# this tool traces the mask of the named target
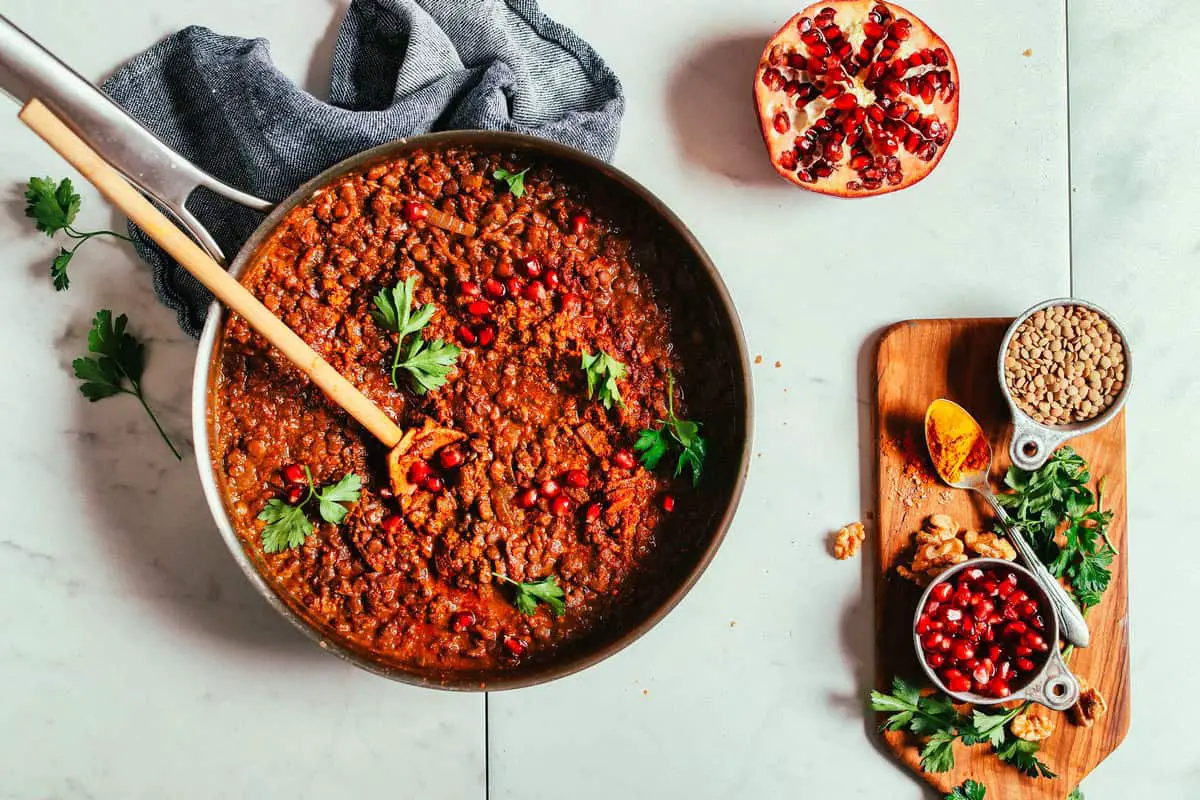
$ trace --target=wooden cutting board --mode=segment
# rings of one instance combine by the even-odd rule
[[[927,404],[941,396],[956,401],[973,413],[990,436],[995,460],[993,482],[997,487],[1009,465],[1007,454],[1010,417],[996,378],[998,347],[1011,320],[998,319],[912,320],[893,326],[883,334],[878,348],[876,423],[878,451],[878,566],[876,601],[878,688],[887,689],[896,674],[918,685],[928,685],[914,651],[910,629],[921,589],[894,573],[922,522],[933,513],[947,513],[964,527],[987,528],[991,515],[982,500],[965,491],[948,489],[938,481],[925,451],[923,421]],[[1115,512],[1109,535],[1120,554],[1112,563],[1113,580],[1101,604],[1088,613],[1092,647],[1075,652],[1071,669],[1101,691],[1108,703],[1108,713],[1091,728],[1076,727],[1064,714],[1057,714],[1057,731],[1043,746],[1040,756],[1059,777],[1053,780],[1028,778],[996,758],[989,746],[955,747],[956,769],[937,775],[919,771],[919,741],[909,733],[891,732],[883,736],[902,761],[943,793],[971,778],[987,786],[989,800],[1061,800],[1125,738],[1130,720],[1125,425],[1124,412],[1104,428],[1068,443],[1089,462],[1093,481],[1107,475],[1104,505]]]

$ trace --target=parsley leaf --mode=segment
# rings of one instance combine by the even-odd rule
[[[580,364],[586,375],[589,399],[599,398],[606,409],[611,409],[614,403],[623,407],[625,405],[616,381],[626,376],[626,367],[602,350],[594,355],[584,353]]]
[[[493,572],[494,576],[514,586],[515,590],[514,605],[522,614],[531,615],[535,613],[539,602],[546,603],[557,616],[562,616],[565,612],[564,591],[557,583],[555,576],[551,575],[538,581],[526,582],[518,582],[504,575]]]
[[[426,304],[413,313],[412,308],[416,276],[411,276],[402,283],[388,289],[382,289],[375,296],[372,317],[380,327],[399,334],[391,369],[391,380],[396,389],[400,388],[398,373],[403,369],[409,372],[415,383],[414,389],[419,395],[446,384],[446,377],[461,351],[455,346],[446,344],[440,339],[429,345],[418,336],[405,351],[404,342],[408,335],[418,333],[427,325],[437,311],[433,304]]]
[[[657,429],[643,429],[633,448],[639,453],[642,464],[648,469],[655,469],[667,453],[672,450],[678,451],[674,475],[678,478],[687,468],[691,473],[693,486],[698,485],[702,473],[707,452],[707,443],[699,433],[700,423],[679,418],[674,411],[674,376],[668,373],[668,416]]]
[[[1005,726],[1017,715],[1008,712],[991,716],[977,709],[973,711],[972,722],[972,740],[969,744],[988,742],[995,748],[1001,747],[1006,739]]]
[[[1084,796],[1082,792],[1081,787],[1077,786],[1068,796],[1065,800],[1084,800]]]
[[[1069,447],[1064,447],[1054,453],[1044,466],[1035,472],[1026,472],[1014,467],[1008,471],[1004,482],[1013,491],[998,496],[998,500],[1012,515],[1015,521],[1027,534],[1034,549],[1054,575],[1064,579],[1080,607],[1084,610],[1099,603],[1111,580],[1111,565],[1117,552],[1108,539],[1108,530],[1114,514],[1102,508],[1104,480],[1100,480],[1095,495],[1087,486],[1091,476],[1086,461]]]
[[[956,788],[948,795],[946,795],[945,800],[985,800],[987,790],[983,785],[973,780],[968,779],[960,786]]]
[[[287,549],[300,547],[314,530],[313,525],[305,510],[310,501],[317,500],[319,516],[325,521],[336,525],[343,522],[348,513],[345,503],[354,503],[360,499],[362,483],[360,477],[353,473],[347,474],[337,482],[321,490],[314,489],[311,471],[305,466],[308,492],[302,500],[293,506],[279,499],[270,499],[256,518],[267,523],[261,534],[264,552],[277,553]]]
[[[935,733],[930,737],[921,752],[921,766],[924,771],[932,773],[940,773],[949,771],[954,767],[955,761],[953,750],[953,744],[956,738],[954,732],[942,730]]]
[[[178,460],[182,458],[145,400],[140,383],[145,365],[145,346],[125,330],[129,319],[123,314],[113,320],[112,310],[104,309],[97,312],[88,336],[89,352],[95,356],[75,359],[72,364],[74,375],[83,382],[78,389],[91,403],[119,394],[128,394],[137,398],[151,419],[161,436]]]
[[[518,198],[524,197],[525,192],[524,178],[529,169],[529,167],[517,173],[514,173],[501,167],[493,172],[493,178],[506,183],[511,194]]]
[[[50,237],[61,231],[69,237],[78,241],[71,249],[61,248],[51,262],[50,273],[55,290],[62,291],[68,289],[70,284],[67,269],[73,255],[83,242],[95,236],[108,235],[129,241],[127,237],[112,231],[104,230],[81,232],[72,227],[81,203],[81,198],[75,191],[71,181],[65,177],[60,183],[49,177],[43,178],[31,177],[25,192],[25,215],[34,220],[36,229]]]
[[[1014,765],[1024,774],[1030,777],[1052,779],[1058,777],[1036,755],[1040,749],[1040,743],[1027,741],[1014,737],[1005,747],[996,750],[997,755],[1002,761]]]

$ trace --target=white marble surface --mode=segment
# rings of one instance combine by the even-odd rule
[[[172,434],[186,438],[192,346],[153,298],[142,268],[120,247],[92,242],[82,253],[68,295],[51,293],[43,269],[51,244],[27,232],[17,185],[31,174],[67,174],[60,162],[10,116],[0,120],[0,323],[8,361],[0,407],[0,485],[13,487],[0,544],[0,798],[341,797],[368,793],[436,798],[783,797],[920,798],[925,790],[876,747],[861,707],[873,657],[865,565],[832,563],[824,551],[827,530],[861,516],[870,496],[860,470],[868,433],[865,355],[876,330],[906,317],[1013,314],[1038,300],[1072,291],[1109,306],[1127,325],[1137,347],[1138,383],[1129,416],[1133,554],[1134,725],[1125,745],[1084,784],[1089,800],[1124,800],[1153,779],[1157,798],[1187,800],[1200,796],[1200,754],[1173,682],[1200,651],[1175,615],[1191,609],[1189,559],[1157,559],[1160,552],[1190,552],[1184,476],[1200,443],[1187,424],[1200,392],[1188,368],[1197,350],[1199,179],[1188,174],[1199,113],[1176,99],[1195,79],[1138,69],[1170,52],[1185,61],[1200,26],[1160,0],[1129,9],[1111,0],[1071,2],[1069,20],[1062,4],[1016,0],[1004,4],[909,2],[953,44],[964,77],[963,123],[944,163],[925,184],[894,196],[850,203],[803,194],[776,180],[765,161],[750,111],[749,81],[761,44],[799,5],[785,2],[543,0],[549,12],[593,42],[623,79],[630,103],[617,163],[646,183],[686,219],[717,261],[738,304],[758,366],[756,455],[741,512],[717,560],[689,598],[646,638],[605,664],[546,687],[478,698],[412,690],[355,671],[316,651],[255,596],[225,551],[206,513],[191,461],[176,464],[136,405],[115,400],[89,407],[68,375],[94,308],[126,310],[153,347],[146,388]],[[191,22],[271,40],[279,68],[319,93],[341,5],[338,0],[177,0],[173,3],[0,0],[1,10],[93,78],[161,35]],[[116,220],[89,189],[82,221],[107,226]]]

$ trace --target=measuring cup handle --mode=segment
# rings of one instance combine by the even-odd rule
[[[1054,647],[1049,661],[1041,673],[1020,695],[1026,699],[1036,702],[1054,710],[1063,711],[1069,709],[1077,703],[1080,696],[1080,687],[1076,678],[1063,660],[1060,652]]]
[[[1010,459],[1015,466],[1026,471],[1033,471],[1043,466],[1052,454],[1061,444],[1069,439],[1069,435],[1053,433],[1027,420],[1021,412],[1017,411],[1014,415],[1013,433],[1009,448]]]

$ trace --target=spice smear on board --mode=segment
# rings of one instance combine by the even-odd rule
[[[948,401],[935,401],[929,408],[926,417],[926,437],[931,457],[939,474],[950,483],[957,483],[964,474],[970,474],[987,468],[990,460],[990,447],[982,430],[976,421],[962,408]]]

